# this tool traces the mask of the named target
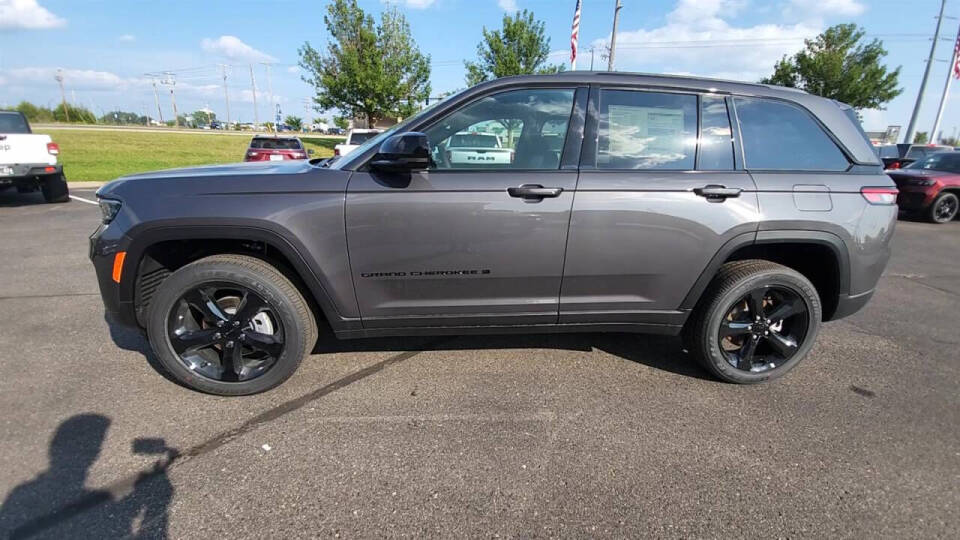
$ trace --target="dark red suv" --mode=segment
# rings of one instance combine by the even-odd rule
[[[288,160],[305,159],[313,152],[305,149],[299,138],[295,137],[254,136],[245,154],[244,161],[248,162],[255,161],[277,161]]]
[[[919,213],[932,222],[940,224],[949,222],[956,217],[960,208],[960,152],[942,152],[929,155],[910,164],[899,170],[887,170],[888,175],[896,182],[899,190],[898,204],[902,210]]]

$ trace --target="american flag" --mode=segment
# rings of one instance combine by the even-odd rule
[[[573,20],[571,35],[571,66],[575,69],[578,47],[578,42],[581,12],[581,0],[577,0]]]
[[[960,30],[958,30],[958,34],[957,39],[955,45],[954,53],[954,57],[953,74],[955,78],[960,79]]]

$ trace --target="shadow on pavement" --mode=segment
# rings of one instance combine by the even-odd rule
[[[167,514],[174,490],[166,475],[166,468],[179,453],[160,439],[137,439],[132,442],[133,453],[162,456],[151,469],[105,490],[93,490],[86,487],[87,473],[99,456],[110,422],[109,418],[98,414],[78,414],[62,422],[51,439],[48,452],[49,468],[11,491],[0,508],[0,537],[13,539],[30,538],[106,538],[110,537],[167,538]]]
[[[42,205],[47,204],[39,191],[24,193],[19,193],[13,188],[0,190],[0,208]],[[63,203],[54,203],[58,205]]]

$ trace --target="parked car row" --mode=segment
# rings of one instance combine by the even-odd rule
[[[876,146],[875,149],[883,164],[885,171],[897,185],[899,191],[897,202],[900,210],[938,224],[948,223],[957,217],[960,206],[960,153],[952,146],[933,144],[887,144]]]

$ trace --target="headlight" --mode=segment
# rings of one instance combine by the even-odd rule
[[[104,224],[108,224],[112,222],[120,210],[122,203],[116,200],[100,198],[99,200],[99,204],[102,214],[102,220]]]

